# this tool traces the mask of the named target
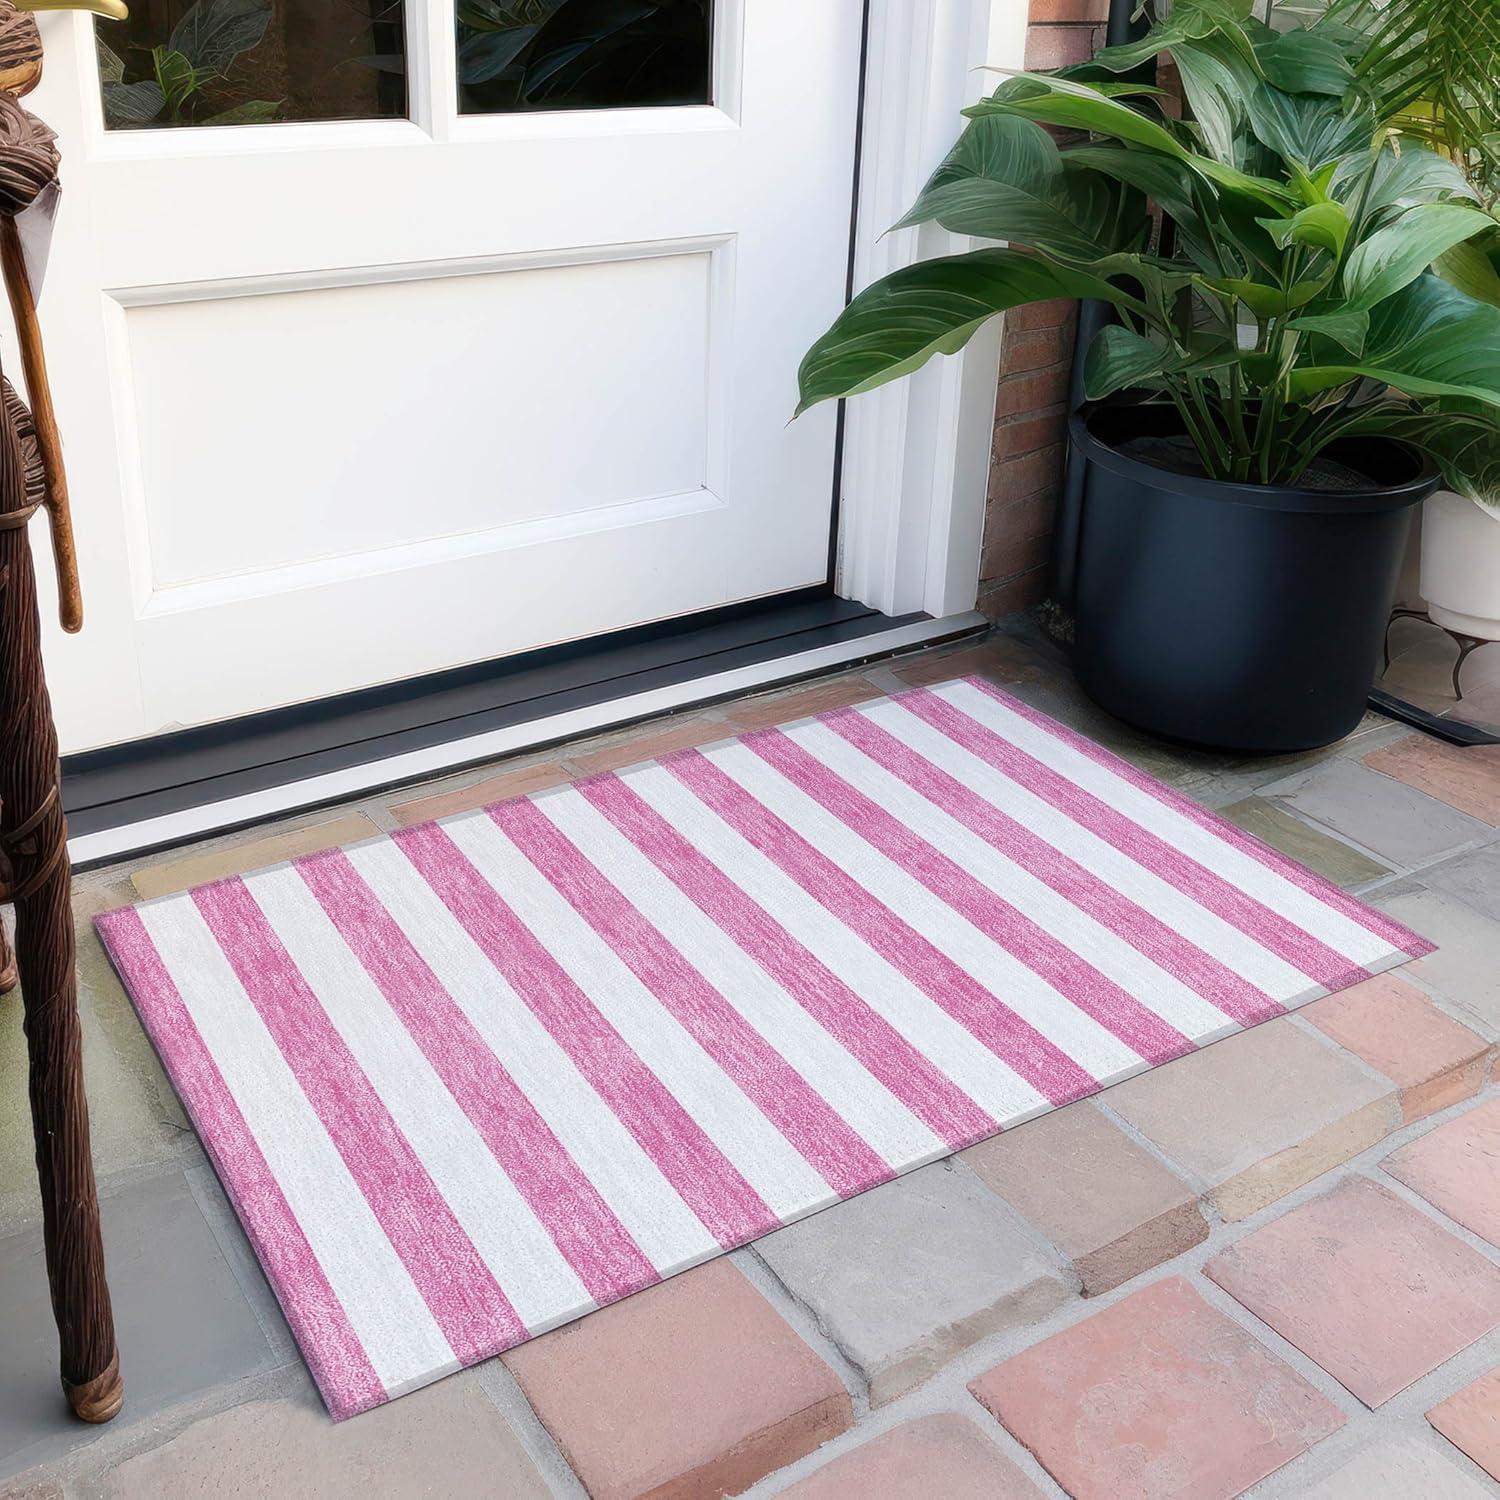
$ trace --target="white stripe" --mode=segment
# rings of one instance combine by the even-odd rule
[[[893,1166],[903,1167],[946,1153],[946,1144],[917,1118],[760,966],[582,795],[575,794],[542,799],[536,804],[583,855],[602,871],[664,937],[855,1132]]]
[[[1391,946],[1350,918],[1303,890],[1279,873],[1066,743],[967,683],[955,682],[936,689],[938,695],[979,723],[1014,743],[1209,869],[1361,966],[1389,958]]]
[[[486,815],[464,816],[444,825],[446,833],[530,930],[545,935],[547,950],[617,1032],[779,1218],[836,1202],[837,1195],[593,928]]]
[[[527,1329],[532,1331],[593,1309],[593,1299],[423,1052],[295,868],[284,867],[244,877],[246,886],[364,1074]]]
[[[1003,997],[1007,1006],[1102,1084],[1141,1069],[1140,1056],[1014,956],[749,749],[738,743],[706,752],[709,759],[840,868],[851,875],[871,897],[884,904],[989,993]]]
[[[1196,946],[1269,995],[1281,1000],[1308,993],[1311,981],[1301,971],[1073,819],[904,708],[885,701],[866,716],[1057,849],[1084,866]]]
[[[998,1122],[1005,1124],[1045,1109],[1046,1100],[958,1021],[832,915],[810,894],[664,769],[649,766],[621,778],[688,841],[912,1045]]]
[[[655,1268],[663,1273],[717,1254],[721,1248],[658,1167],[582,1075],[570,1057],[525,1004],[395,844],[384,840],[346,850],[348,858],[529,1100],[563,1147]]]
[[[1093,917],[972,832],[959,821],[825,726],[815,723],[787,732],[789,737],[843,779],[876,801],[915,834],[1070,950],[1185,1035],[1199,1041],[1238,1029],[1220,1010]]]
[[[320,1119],[191,898],[186,895],[136,908],[207,1048],[382,1384],[394,1395],[407,1384],[459,1368],[459,1362]]]

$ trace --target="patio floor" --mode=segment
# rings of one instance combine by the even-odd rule
[[[80,876],[77,885],[87,1063],[109,1264],[127,1392],[124,1414],[104,1430],[69,1423],[58,1391],[26,1107],[19,1002],[0,999],[0,1497],[262,1495],[720,1496],[789,1494],[804,1500],[1051,1496],[1475,1496],[1500,1493],[1500,749],[1458,752],[1374,716],[1332,750],[1268,761],[1172,750],[1131,733],[1081,700],[1058,649],[1020,618],[988,637],[685,715]],[[490,1362],[337,1427],[328,1422],[265,1280],[88,923],[97,910],[909,685],[979,671],[1439,941],[1436,955],[1194,1054],[829,1210]],[[1403,623],[1390,685],[1443,706],[1446,641]],[[1473,656],[1464,674],[1470,714],[1500,722],[1500,648]]]

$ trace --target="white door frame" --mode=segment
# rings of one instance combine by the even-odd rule
[[[935,359],[913,376],[850,400],[846,408],[836,590],[841,595],[897,615],[923,610],[938,619],[973,609],[977,596],[1003,319],[994,319],[958,355]],[[870,0],[854,268],[855,290],[915,260],[964,250],[976,243],[931,225],[885,234],[909,207],[960,131],[960,109],[994,87],[999,78],[985,67],[1022,68],[1029,8],[1027,0]]]
[[[935,360],[916,375],[848,402],[843,445],[836,591],[891,614],[925,612],[934,619],[785,659],[409,755],[73,840],[74,861],[92,863],[354,796],[367,789],[422,777],[665,711],[839,667],[875,652],[907,650],[982,624],[972,612],[977,593],[1002,322],[996,318],[957,356]],[[859,192],[853,258],[855,289],[915,259],[967,249],[974,243],[930,226],[887,235],[959,132],[961,107],[994,86],[985,64],[1016,68],[1023,64],[1028,0],[870,0]],[[419,122],[437,90],[453,87],[447,50],[437,58],[412,57],[412,107]],[[92,78],[69,79],[64,97],[100,132]],[[89,24],[82,16],[43,17],[44,27]],[[410,131],[406,122],[373,122],[370,132]],[[279,126],[314,136],[326,126]],[[452,0],[408,0],[414,5],[441,8]]]

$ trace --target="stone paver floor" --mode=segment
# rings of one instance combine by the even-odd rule
[[[804,1500],[1013,1497],[1473,1497],[1500,1494],[1500,750],[1456,751],[1374,716],[1329,751],[1268,761],[1172,749],[1134,734],[1083,702],[1058,651],[1025,619],[989,636],[638,727],[81,876],[77,883],[87,1068],[128,1405],[103,1431],[71,1426],[56,1391],[15,997],[0,1007],[0,1497],[257,1495],[262,1496],[797,1496]],[[1169,1065],[864,1195],[471,1370],[337,1427],[327,1421],[260,1270],[87,921],[104,908],[907,685],[981,671],[1441,942],[1434,956]],[[1401,626],[1390,685],[1444,709],[1445,665],[1439,645]],[[1466,709],[1500,720],[1500,649],[1470,661]]]

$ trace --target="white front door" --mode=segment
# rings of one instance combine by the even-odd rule
[[[799,355],[842,304],[847,268],[860,58],[861,0],[466,0],[437,0],[405,0],[403,43],[398,0],[137,0],[123,32],[104,22],[106,111],[91,22],[73,15],[42,16],[47,75],[28,105],[60,131],[64,193],[41,309],[74,498],[87,619],[80,637],[50,636],[47,656],[65,750],[73,751],[297,702],[824,581],[833,483],[835,412],[826,406],[790,425]],[[181,98],[176,52],[212,65]]]

